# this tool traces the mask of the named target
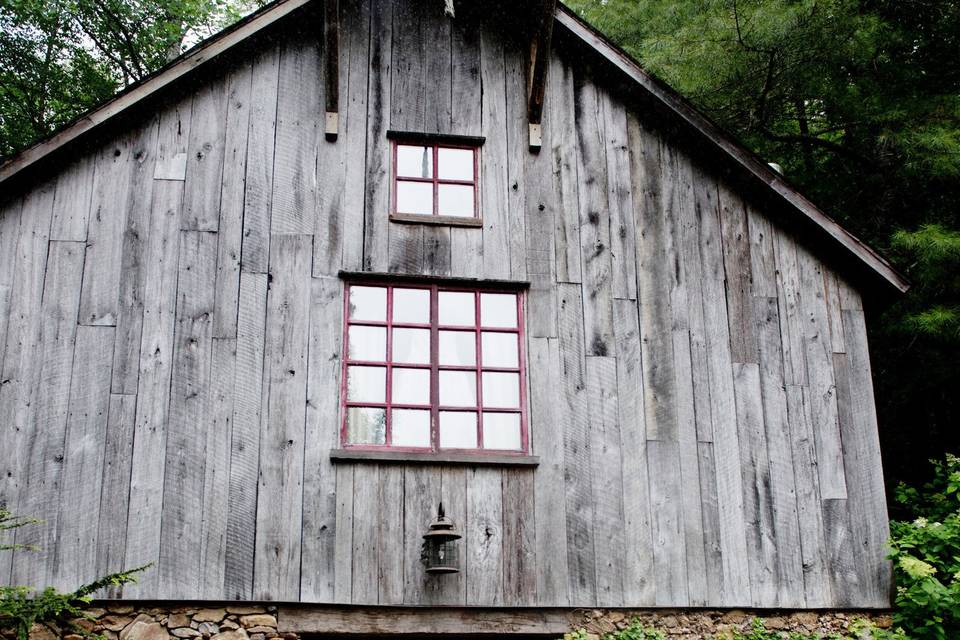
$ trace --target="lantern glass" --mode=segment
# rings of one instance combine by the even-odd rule
[[[459,550],[456,538],[447,538],[439,536],[430,536],[425,542],[424,546],[426,571],[432,573],[450,573],[459,571]]]

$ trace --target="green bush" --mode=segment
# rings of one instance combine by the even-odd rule
[[[912,521],[891,521],[891,553],[897,586],[894,621],[911,640],[944,640],[960,638],[960,458],[948,454],[944,461],[934,461],[934,478],[920,489],[900,485],[896,491],[896,500],[912,517]]]

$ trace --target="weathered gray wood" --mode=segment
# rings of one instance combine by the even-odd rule
[[[825,296],[827,307],[832,349],[834,353],[842,353],[846,352],[841,314],[840,287],[837,274],[829,269],[823,268]]]
[[[535,474],[534,470],[514,469],[504,469],[503,474],[503,580],[504,604],[508,606],[518,606],[537,601],[537,568],[535,515]]]
[[[295,31],[281,44],[275,138],[273,185],[271,204],[270,230],[272,234],[311,234],[314,230],[316,211],[316,167],[319,139],[318,127],[321,119],[316,115],[322,113],[321,69],[317,38],[313,32],[304,29]]]
[[[359,604],[376,604],[378,600],[378,550],[379,536],[377,514],[377,505],[379,485],[379,467],[375,465],[358,465],[353,470],[353,495],[346,498],[352,501],[353,513],[353,526],[346,532],[342,527],[337,530],[352,539],[352,547],[346,555],[353,562],[350,574],[350,591],[346,601]],[[343,565],[338,561],[337,568]]]
[[[63,590],[91,582],[103,574],[98,573],[98,531],[101,514],[104,467],[107,462],[105,445],[108,435],[108,415],[111,402],[109,369],[113,349],[114,331],[112,327],[82,327],[77,327],[63,455],[62,483],[60,487],[59,528],[54,559],[56,584]],[[127,489],[114,484],[109,489]],[[122,496],[113,496],[118,502]]]
[[[167,106],[162,112],[154,170],[154,179],[159,180],[185,181],[186,177],[187,157],[187,149],[191,127],[192,107],[192,96],[187,96],[176,103]]]
[[[526,57],[520,47],[508,44],[504,49],[506,137],[507,144],[504,157],[506,162],[508,184],[507,199],[507,211],[510,269],[511,279],[526,279],[526,262],[524,238],[526,234],[524,210],[526,183],[523,172],[526,157],[530,152],[527,147],[529,143],[529,124],[525,97],[527,88]]]
[[[340,327],[342,323],[342,301],[343,289],[339,280],[332,278],[313,278],[311,284],[306,423],[304,461],[303,537],[301,563],[301,599],[308,601],[330,601],[334,596],[335,536],[340,527],[336,519],[336,470],[330,462],[329,451],[339,444],[339,395],[329,391],[340,387],[342,337],[339,331],[331,331],[330,327]]]
[[[354,485],[355,467],[341,467],[336,468],[336,507],[335,516],[337,525],[334,538],[333,597],[333,602],[348,603],[352,598],[352,567],[354,507]]]
[[[892,584],[892,567],[882,551],[889,536],[880,447],[868,349],[866,324],[862,310],[842,310],[842,323],[847,353],[834,355],[840,423],[849,496],[848,503],[852,525],[853,546],[858,557],[857,566],[862,587],[858,594],[864,606],[885,606]]]
[[[682,500],[682,489],[679,468],[678,442],[666,440],[648,440],[647,445],[647,458],[649,482],[655,580],[655,604],[660,605],[667,603],[683,606],[688,604],[688,592]]]
[[[134,433],[136,417],[136,395],[111,394],[106,434],[103,450],[104,463],[101,483],[97,540],[96,576],[104,576],[124,568],[126,540],[126,530]],[[104,590],[103,597],[114,598],[120,597],[122,591],[118,586]]]
[[[102,146],[97,156],[83,273],[83,284],[79,320],[80,324],[115,325],[117,317],[117,294],[120,284],[122,233],[127,217],[126,205],[129,195],[130,180],[134,163],[132,145],[135,133],[129,132]]]
[[[207,80],[193,96],[190,133],[187,149],[187,163],[184,198],[181,219],[181,228],[185,230],[208,231],[218,231],[221,191],[218,187],[222,179],[226,146],[227,116],[229,105],[228,78],[221,75]]]
[[[247,63],[239,66],[231,72],[227,80],[227,102],[222,175],[219,181],[220,189],[219,204],[217,269],[213,323],[213,337],[218,338],[237,338],[239,283],[240,278],[248,145],[250,127],[252,72],[251,65]]]
[[[241,271],[255,273],[267,273],[269,261],[272,198],[273,194],[275,144],[279,82],[280,52],[278,44],[259,53],[252,61],[252,79],[247,150],[244,199],[243,234],[241,258]]]
[[[714,442],[697,442],[700,479],[700,490],[705,554],[706,590],[708,602],[722,602],[724,591],[723,545],[720,534],[720,523],[716,476],[716,462],[714,458]]]
[[[390,198],[392,188],[390,184],[391,166],[391,143],[386,138],[386,132],[390,127],[392,79],[392,59],[393,11],[394,3],[388,0],[371,0],[370,37],[366,127],[367,131],[366,154],[366,170],[364,210],[363,269],[384,272],[388,270],[388,251]]]
[[[584,295],[584,330],[588,356],[605,356],[612,352],[612,285],[611,281],[613,264],[610,251],[611,238],[606,157],[607,135],[604,119],[607,105],[601,92],[589,79],[576,76],[575,90],[577,145],[577,165],[580,223],[580,240]]]
[[[624,555],[623,580],[623,603],[642,605],[653,605],[656,576],[653,570],[653,545],[648,483],[647,442],[643,409],[643,386],[638,309],[635,300],[615,299],[614,304],[614,326],[616,339],[618,415],[620,427],[621,467],[624,511],[623,515]]]
[[[465,546],[467,552],[465,566],[469,579],[467,583],[467,605],[497,606],[503,604],[503,555],[505,542],[503,538],[502,473],[499,469],[474,468],[468,472],[467,486]]]
[[[155,118],[142,127],[132,142],[131,154],[133,159],[129,184],[129,192],[121,248],[118,298],[111,389],[113,393],[135,394],[137,389],[143,315],[144,275],[147,268],[143,261],[149,228],[157,142],[159,118]]]
[[[810,253],[796,246],[797,273],[803,304],[802,313],[799,308],[796,313],[803,316],[801,339],[810,392],[809,398],[817,445],[817,455],[821,495],[823,499],[842,498],[847,497],[842,439],[839,425],[836,386],[828,319],[821,266]],[[800,329],[788,328],[791,333]],[[785,323],[781,316],[781,327]]]
[[[758,362],[756,330],[753,320],[752,287],[752,271],[750,247],[751,238],[749,233],[746,206],[742,199],[720,181],[720,224],[721,228],[725,271],[727,282],[727,302],[730,333],[731,355],[734,363],[754,363]]]
[[[548,634],[561,635],[569,631],[572,623],[566,612],[553,610],[508,609],[498,608],[434,608],[387,607],[367,608],[317,607],[309,608],[281,607],[278,614],[279,630],[283,632],[290,631],[341,634],[389,634],[393,633],[432,634],[460,634],[501,636],[505,634]]]
[[[230,599],[252,598],[255,545],[255,527],[250,525],[256,521],[257,485],[261,422],[264,406],[262,400],[266,387],[263,382],[264,368],[264,341],[266,333],[267,274],[241,272],[238,307],[236,366],[234,380],[235,398],[231,447],[228,495],[230,509],[227,521],[223,594]]]
[[[458,526],[464,526],[467,522],[467,483],[469,470],[464,467],[441,468],[441,491],[440,498],[443,502],[445,514]],[[442,580],[438,580],[438,586],[437,603],[444,605],[461,605],[466,604],[467,592],[467,572],[462,559],[461,561],[461,571],[456,574],[444,576]],[[381,536],[391,534],[384,532]],[[508,506],[504,505],[505,513]],[[461,546],[462,553],[465,546]]]
[[[50,235],[51,240],[86,241],[96,157],[90,154],[80,157],[67,167],[57,176]]]
[[[419,603],[430,604],[434,603],[437,584],[425,571],[421,559],[422,534],[436,517],[441,493],[441,478],[439,468],[432,466],[409,466],[404,469],[403,480],[403,532],[403,600],[404,604]],[[469,561],[466,556],[470,553],[469,536],[465,549],[461,546],[463,557],[460,561],[466,566]]]
[[[759,366],[754,363],[734,363],[733,368],[740,450],[740,461],[743,484],[747,542],[749,553],[750,578],[753,601],[761,606],[773,607],[778,605],[778,583],[780,579],[778,563],[778,553],[771,492],[771,480],[760,386]]]
[[[176,181],[161,181],[154,185],[147,245],[144,263],[147,267],[143,304],[144,313],[142,327],[135,428],[130,480],[129,505],[126,526],[127,537],[124,566],[133,567],[159,561],[161,516],[165,469],[165,458],[173,355],[180,233],[179,225],[183,183]],[[158,571],[153,570],[140,577],[138,583],[126,586],[123,593],[125,597],[136,597],[157,592]]]
[[[624,506],[624,492],[621,473],[622,453],[620,447],[621,440],[618,410],[618,399],[616,357],[586,357],[586,378],[588,401],[588,412],[591,418],[590,441],[594,511],[593,537],[595,541],[602,541],[602,552],[596,554],[597,603],[601,606],[620,606],[624,605],[623,592],[623,558],[625,554],[625,546],[623,526]]]
[[[746,211],[746,220],[749,234],[750,248],[750,263],[753,295],[765,297],[777,297],[777,270],[775,250],[774,246],[775,240],[774,229],[768,217],[758,211],[754,207],[745,205]]]
[[[824,532],[824,513],[821,507],[816,445],[806,388],[795,385],[786,385],[792,454],[797,491],[796,495],[803,569],[805,602],[808,607],[822,607],[833,601],[829,576],[827,572],[828,559],[826,555]]]
[[[200,594],[204,596],[218,594],[223,598],[225,578],[228,515],[230,511],[229,492],[232,431],[235,409],[235,373],[237,353],[237,339],[213,338],[210,357],[210,375],[205,425],[203,497],[200,539]]]
[[[57,534],[60,524],[60,495],[63,479],[64,448],[76,330],[76,314],[78,309],[84,249],[83,243],[55,241],[49,243],[49,254],[42,253],[32,259],[46,259],[42,298],[38,317],[39,331],[35,350],[31,354],[32,370],[28,418],[25,426],[27,441],[21,468],[27,471],[25,481],[21,484],[16,506],[10,509],[17,514],[29,514],[44,521],[44,527],[27,527],[16,530],[15,543],[36,546],[36,551],[18,551],[13,558],[12,583],[26,585],[53,584],[59,576],[55,575]],[[49,225],[49,209],[42,219]],[[41,213],[27,211],[25,206],[24,216]]]
[[[860,583],[860,571],[857,565],[859,557],[851,552],[851,547],[856,544],[852,531],[851,515],[848,510],[848,500],[823,498],[822,503],[825,545],[833,606],[846,607],[860,607],[864,601],[860,594],[865,592],[869,587]]]
[[[564,449],[563,438],[557,437],[556,426],[560,423],[561,409],[559,405],[560,381],[560,362],[559,347],[557,339],[529,338],[528,343],[528,373],[530,377],[529,424],[532,450],[542,457],[543,462],[536,472],[534,492],[536,497],[534,511],[537,576],[536,590],[538,604],[545,606],[564,606],[569,602],[567,581],[568,569],[566,549],[566,520],[564,511],[557,506],[565,501],[564,470]]]
[[[217,235],[209,232],[183,231],[180,235],[180,244],[169,417],[167,428],[163,484],[163,506],[161,524],[158,592],[165,597],[196,597],[200,594],[201,576],[200,569],[205,466],[206,462],[206,432],[211,429],[209,407],[212,353],[212,322],[216,268]]]
[[[778,299],[786,383],[805,385],[808,381],[808,358],[805,354],[804,337],[807,331],[807,326],[804,307],[811,302],[805,299],[801,290],[801,278],[796,246],[788,234],[778,229],[775,233],[775,258],[776,262]]]
[[[309,296],[312,243],[308,235],[273,236],[271,244],[270,286],[268,297],[265,348],[265,383],[269,385],[269,399],[261,426],[259,480],[257,501],[254,585],[254,598],[297,600],[300,589],[301,534],[307,366],[310,308]]]
[[[378,507],[377,511],[379,547],[379,570],[378,591],[380,604],[399,604],[403,603],[405,553],[403,537],[396,534],[403,529],[405,519],[404,506],[404,468],[396,465],[381,466],[378,489]]]
[[[564,62],[556,50],[551,60],[550,79],[547,88],[547,122],[544,126],[553,130],[550,134],[554,179],[554,191],[557,197],[555,220],[555,251],[557,262],[557,282],[580,282],[582,278],[580,246],[580,221],[577,189],[578,179],[576,153],[576,137],[570,134],[575,130],[574,89],[573,69],[571,65]]]
[[[609,208],[610,224],[612,295],[616,298],[637,299],[637,285],[633,191],[632,189],[629,144],[627,129],[627,109],[615,99],[604,94],[603,126],[605,130],[608,203]]]
[[[596,576],[593,528],[593,501],[590,442],[590,425],[587,406],[584,336],[581,291],[580,286],[562,283],[559,287],[559,315],[558,319],[560,364],[558,386],[563,395],[563,402],[560,406],[560,425],[563,436],[564,454],[564,475],[566,518],[566,543],[568,574],[568,596],[571,602],[594,602],[596,598]]]
[[[508,190],[510,186],[507,159],[508,154],[507,123],[506,69],[504,55],[504,42],[502,36],[485,28],[480,32],[482,99],[482,134],[486,139],[481,153],[479,194],[482,204],[483,232],[483,257],[482,278],[509,278],[510,262],[510,231]]]
[[[770,473],[770,490],[773,515],[773,524],[777,546],[778,584],[778,602],[780,606],[801,608],[805,605],[802,549],[797,507],[796,487],[787,400],[783,374],[783,365],[777,297],[754,297],[759,354],[759,369],[764,428]]]
[[[7,416],[1,425],[4,445],[0,459],[0,502],[10,506],[16,505],[20,488],[25,481],[27,472],[25,452],[33,374],[32,369],[38,337],[40,310],[46,261],[39,259],[47,250],[54,192],[52,184],[37,186],[25,197],[3,212],[1,240],[5,251],[0,257],[4,268],[2,277],[7,281],[10,293],[5,334],[0,391],[0,415]],[[0,554],[0,579],[9,579],[13,554]]]

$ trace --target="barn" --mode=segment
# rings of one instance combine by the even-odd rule
[[[715,616],[743,609],[774,613],[882,612],[891,602],[887,515],[864,313],[908,288],[901,274],[563,5],[551,0],[444,2],[437,0],[276,0],[0,167],[0,504],[44,523],[17,531],[16,542],[37,547],[0,555],[0,583],[71,588],[113,571],[153,563],[137,583],[100,594],[101,627],[125,640],[210,636],[238,640],[263,634],[560,636],[586,609],[594,620],[613,625],[628,611]]]

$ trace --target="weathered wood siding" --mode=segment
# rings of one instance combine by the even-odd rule
[[[288,21],[267,41],[30,189],[7,199],[0,209],[0,502],[46,523],[18,531],[16,540],[41,550],[0,555],[1,581],[73,587],[107,571],[153,562],[155,567],[121,594],[127,598],[246,599],[384,604],[832,607],[887,606],[891,571],[885,559],[886,513],[862,304],[847,281],[599,82],[589,69],[555,52],[549,72],[542,152],[527,152],[522,48],[466,15],[450,22],[435,6],[410,0],[342,0],[340,140],[324,141],[321,30],[313,12]],[[526,336],[532,452],[542,459],[537,469],[330,463],[337,440],[343,269],[530,281]],[[388,129],[483,136],[480,229],[390,224]],[[420,536],[440,499],[464,532],[462,573],[428,580],[419,565]]]

